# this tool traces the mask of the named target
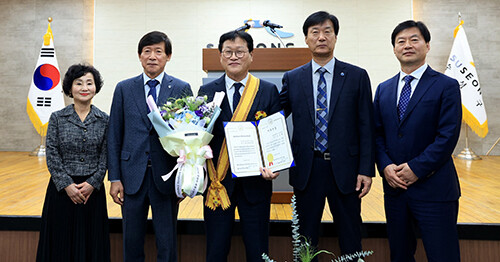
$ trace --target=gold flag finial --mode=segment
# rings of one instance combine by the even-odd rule
[[[47,32],[46,33],[43,37],[44,41],[44,46],[46,46],[50,45],[50,39],[53,39],[52,32],[50,25],[50,24],[53,20],[52,17],[49,17],[48,20],[49,23],[48,24]]]
[[[455,38],[460,28],[464,23],[464,20],[463,22],[461,14],[459,11],[458,15],[459,25],[455,27],[457,28],[454,29],[454,38]]]

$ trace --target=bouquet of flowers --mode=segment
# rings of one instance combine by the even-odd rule
[[[186,196],[193,197],[203,193],[207,185],[207,180],[205,163],[206,159],[213,158],[212,150],[208,145],[213,136],[211,133],[217,118],[221,112],[220,105],[225,95],[224,91],[216,93],[212,102],[207,103],[207,97],[196,97],[190,96],[170,101],[158,108],[152,96],[148,97],[147,102],[150,112],[148,116],[159,136],[160,141],[165,151],[172,156],[178,157],[177,164],[172,171],[161,177],[164,181],[168,180],[174,173],[177,169],[177,174],[175,177],[175,187],[176,195],[181,198]]]

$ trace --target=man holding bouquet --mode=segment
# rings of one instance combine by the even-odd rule
[[[156,235],[157,261],[177,261],[176,226],[178,209],[177,200],[174,191],[173,178],[165,182],[160,177],[169,172],[176,164],[176,160],[164,151],[157,134],[148,117],[149,110],[146,101],[147,96],[151,95],[157,104],[165,104],[169,98],[178,98],[193,94],[189,84],[181,80],[166,74],[164,69],[172,54],[172,47],[169,39],[163,32],[153,31],[143,36],[139,43],[138,53],[144,72],[138,76],[122,81],[116,85],[111,108],[108,135],[108,176],[111,183],[110,194],[113,198],[114,202],[122,206],[124,253],[124,261],[145,261],[144,241],[148,211],[151,205],[153,216],[153,222]]]
[[[253,39],[248,33],[241,31],[232,31],[222,35],[219,40],[220,62],[225,71],[224,75],[218,79],[200,87],[199,96],[208,95],[208,101],[212,101],[216,92],[226,92],[221,105],[222,112],[216,121],[213,133],[214,137],[210,143],[214,156],[213,161],[207,161],[210,179],[207,191],[204,195],[205,202],[204,213],[207,247],[207,261],[225,262],[229,253],[232,233],[235,217],[235,208],[238,207],[246,253],[246,261],[262,261],[261,255],[268,252],[268,245],[270,206],[272,191],[272,180],[277,177],[279,173],[273,173],[267,169],[261,169],[262,176],[256,176],[232,179],[230,170],[223,124],[224,121],[256,121],[256,115],[270,115],[281,110],[277,87],[273,84],[257,78],[248,73],[253,59]]]

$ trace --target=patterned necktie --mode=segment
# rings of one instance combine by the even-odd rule
[[[152,80],[148,80],[146,84],[150,87],[150,89],[148,95],[149,96],[150,94],[153,98],[155,102],[157,102],[156,87],[159,83],[159,81],[155,79],[150,79]]]
[[[402,89],[397,109],[398,109],[398,114],[400,122],[401,121],[404,115],[408,105],[410,99],[411,93],[411,82],[414,78],[414,77],[410,75],[406,75],[404,79],[405,83],[403,88]]]
[[[327,116],[328,115],[327,100],[326,81],[324,75],[327,72],[325,68],[321,67],[316,71],[320,73],[320,76],[317,87],[317,99],[316,118],[315,125],[316,123],[315,145],[315,149],[316,149],[322,152],[326,151],[328,147],[328,142],[327,129],[328,125]]]
[[[242,83],[236,82],[238,83],[234,83],[233,85],[235,89],[235,91],[233,95],[233,112],[235,111],[240,100],[241,96],[240,91],[239,93],[240,88],[244,85]]]

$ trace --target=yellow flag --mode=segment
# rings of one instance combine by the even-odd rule
[[[460,84],[462,103],[463,115],[463,119],[479,137],[485,137],[488,132],[488,128],[487,117],[478,76],[467,39],[463,26],[463,21],[461,21],[454,31],[454,41],[445,72],[445,74],[456,79]]]

